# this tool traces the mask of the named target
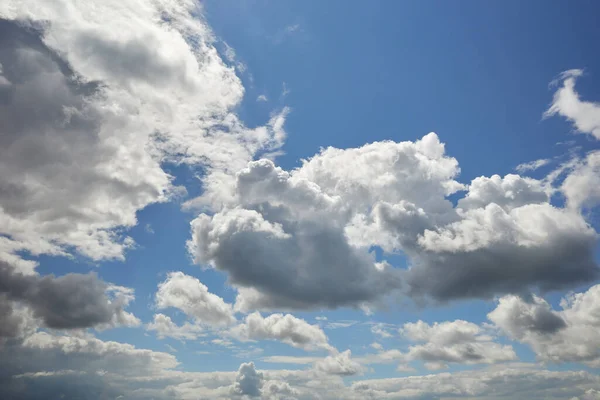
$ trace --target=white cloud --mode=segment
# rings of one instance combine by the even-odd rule
[[[262,94],[257,97],[256,101],[260,102],[264,102],[268,101],[268,99],[266,95]]]
[[[517,356],[511,346],[498,344],[477,325],[463,320],[454,320],[430,325],[422,321],[404,324],[400,331],[407,338],[415,342],[422,342],[423,344],[414,345],[410,347],[404,358],[404,362],[419,360],[425,361],[428,369],[437,369],[444,368],[446,363],[473,364],[489,364],[516,360]]]
[[[573,123],[578,132],[593,135],[596,139],[600,139],[600,104],[581,100],[578,93],[575,90],[575,83],[577,79],[583,75],[583,71],[578,69],[574,69],[562,73],[559,79],[562,80],[562,85],[556,92],[552,103],[549,109],[545,112],[544,116],[547,117],[558,114],[566,118]]]
[[[201,335],[203,330],[199,325],[191,324],[187,322],[180,326],[174,323],[171,318],[163,314],[159,313],[154,315],[153,322],[147,324],[146,329],[150,331],[155,331],[158,338],[170,337],[175,339],[186,340],[191,340],[195,339]]]
[[[171,307],[179,309],[192,318],[194,318],[197,323],[215,327],[221,327],[229,325],[235,321],[232,308],[230,304],[224,302],[222,298],[214,294],[209,292],[207,287],[201,282],[198,279],[180,272],[170,272],[166,280],[158,285],[158,290],[156,294],[156,304],[159,309]]]
[[[272,314],[264,318],[258,312],[254,312],[246,317],[243,323],[231,329],[230,334],[239,340],[278,340],[295,347],[310,351],[321,349],[333,351],[333,347],[328,343],[328,339],[322,329],[316,325],[310,325],[305,321],[288,314]]]
[[[526,172],[534,171],[544,166],[548,165],[551,161],[550,159],[538,159],[536,160],[520,164],[515,167],[515,170],[520,173],[528,173]]]
[[[593,280],[599,273],[593,254],[598,235],[577,209],[556,207],[551,204],[547,182],[512,174],[504,176],[477,177],[467,187],[454,180],[459,172],[458,162],[445,154],[445,145],[432,133],[414,142],[377,142],[355,149],[326,148],[293,171],[285,171],[265,159],[252,162],[238,173],[225,207],[213,215],[202,214],[192,223],[193,237],[189,246],[198,263],[207,264],[228,273],[231,282],[239,289],[235,310],[334,308],[344,306],[363,307],[384,302],[387,296],[404,289],[414,296],[446,300],[464,297],[487,298],[508,293],[518,293],[532,289],[550,290],[568,287]],[[397,269],[385,262],[376,263],[368,249],[377,245],[388,253],[399,253],[407,257],[408,270]],[[467,192],[454,207],[446,197],[464,188]]]
[[[326,329],[332,329],[347,328],[355,325],[360,321],[350,320],[341,320],[337,321],[334,321],[328,322],[325,326]]]
[[[384,339],[393,337],[393,335],[389,332],[387,328],[388,328],[387,324],[381,323],[376,323],[371,326],[371,332],[375,335],[380,337]]]
[[[256,397],[260,396],[263,383],[263,375],[255,369],[254,363],[244,363],[240,365],[232,390],[235,394],[246,395],[252,397]]]
[[[177,1],[107,0],[100,4],[72,1],[39,3],[33,0],[18,1],[10,0],[0,4],[3,43],[0,51],[2,104],[0,109],[3,131],[0,148],[0,233],[14,242],[11,252],[63,254],[75,251],[93,259],[120,258],[134,243],[125,230],[137,224],[136,212],[149,204],[166,201],[179,190],[171,185],[172,178],[160,166],[169,161],[207,165],[206,182],[219,180],[224,171],[241,169],[259,149],[275,150],[282,144],[285,134],[280,123],[248,130],[233,112],[244,94],[244,89],[234,70],[222,61],[214,46],[212,33],[199,15],[197,5],[191,1]]]
[[[561,302],[562,310],[554,311],[546,301],[534,295],[528,302],[516,296],[506,296],[500,299],[497,308],[488,314],[488,318],[505,333],[514,339],[529,345],[542,361],[561,363],[562,362],[582,362],[595,367],[600,367],[600,338],[597,333],[600,329],[600,285],[594,285],[586,292],[567,295]]]
[[[351,359],[351,350],[346,350],[346,351],[328,356],[314,363],[314,368],[318,371],[328,374],[347,376],[355,375],[363,372],[363,367],[357,362]]]
[[[575,208],[587,207],[592,208],[600,203],[600,151],[593,151],[588,153],[584,159],[575,163],[571,172],[567,175],[560,188],[567,200],[568,206]]]
[[[598,377],[592,374],[580,371],[549,371],[532,368],[516,367],[502,367],[452,373],[444,373],[431,375],[357,381],[352,384],[353,392],[360,398],[384,399],[463,398],[491,399],[496,398],[531,399],[565,399],[577,393],[582,394],[589,388],[599,384]]]

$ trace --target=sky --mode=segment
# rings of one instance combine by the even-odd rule
[[[600,207],[600,61],[597,50],[599,4],[592,1],[385,1],[151,0],[58,1],[6,0],[0,3],[0,384],[0,398],[15,399],[479,399],[600,400]]]

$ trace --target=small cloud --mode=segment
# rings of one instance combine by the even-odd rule
[[[176,353],[177,351],[177,349],[176,349],[172,346],[168,344],[165,344],[166,349],[167,348],[169,352]]]
[[[268,101],[268,99],[266,95],[262,94],[258,96],[256,100],[258,102],[264,102]]]
[[[145,226],[145,230],[147,233],[154,234],[155,232],[152,227],[148,222]]]
[[[231,348],[231,347],[235,347],[233,343],[229,340],[225,339],[215,339],[211,340],[211,343],[221,346]]]
[[[534,171],[550,163],[552,161],[549,159],[539,159],[537,160],[532,161],[525,163],[519,164],[515,169],[516,171],[520,173],[524,173],[530,171]]]
[[[371,347],[377,350],[382,350],[383,348],[383,347],[380,343],[374,342],[370,344],[370,348]]]
[[[346,328],[354,325],[358,323],[358,321],[352,320],[340,320],[342,321],[329,322],[326,326],[327,329],[331,329]]]
[[[321,321],[327,321],[328,318],[325,316],[318,316],[314,318],[316,319],[314,320]]]
[[[300,24],[295,23],[297,24],[292,24],[285,27],[277,32],[273,37],[273,44],[278,45],[285,41],[286,38],[296,34],[303,31],[302,30]]]
[[[285,28],[284,31],[289,34],[297,31],[300,29],[300,25],[298,24],[292,24],[294,25],[290,25]]]
[[[382,338],[391,338],[393,335],[387,331],[386,327],[387,328],[386,324],[382,323],[375,323],[371,328],[371,332],[375,335],[379,336]]]
[[[289,93],[290,95],[291,91],[288,87],[286,83],[287,82],[283,82],[282,87],[282,95],[281,93],[282,98],[285,98]]]

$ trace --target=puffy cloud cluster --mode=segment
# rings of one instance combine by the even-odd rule
[[[346,351],[336,354],[328,356],[321,360],[315,362],[314,367],[317,371],[335,375],[348,376],[354,375],[362,372],[363,368],[359,363],[351,359],[351,350],[346,350]]]
[[[500,299],[497,308],[488,314],[488,318],[502,331],[515,340],[530,345],[540,359],[547,362],[582,362],[594,367],[600,367],[600,338],[597,333],[600,328],[600,285],[595,285],[585,292],[567,295],[561,302],[562,310],[556,311],[544,300],[536,296],[526,300],[516,296],[506,296]]]
[[[175,357],[167,353],[138,349],[130,345],[114,342],[105,342],[89,336],[58,336],[39,332],[27,338],[18,353],[13,346],[0,349],[1,357],[17,357],[18,367],[5,363],[0,367],[2,383],[0,387],[0,398],[41,399],[55,397],[90,399],[102,397],[141,399],[191,399],[206,398],[223,400],[227,399],[260,398],[266,400],[305,400],[317,398],[325,400],[391,399],[456,398],[492,398],[496,397],[538,399],[593,399],[600,381],[596,375],[582,371],[548,371],[528,365],[509,365],[470,371],[398,378],[357,380],[345,383],[341,376],[313,370],[257,370],[253,363],[242,363],[238,371],[186,372],[177,370],[178,363]]]
[[[95,327],[100,329],[119,325],[132,326],[139,325],[140,321],[125,309],[134,298],[132,289],[107,284],[94,274],[69,274],[58,277],[51,275],[40,276],[36,274],[24,275],[6,263],[0,262],[0,322],[3,326],[0,336],[10,337],[18,335],[30,312],[32,318],[38,319],[44,327],[59,329],[71,329]]]
[[[437,369],[446,367],[446,363],[473,364],[489,364],[516,360],[517,356],[511,346],[498,344],[477,325],[463,320],[457,320],[450,322],[443,322],[430,325],[422,321],[404,324],[400,331],[404,336],[414,342],[422,342],[423,344],[413,345],[402,358],[405,363],[416,360],[424,361],[427,369]]]
[[[297,318],[290,314],[272,314],[263,318],[259,312],[255,312],[246,316],[243,322],[231,329],[230,334],[239,340],[278,340],[295,347],[310,351],[321,349],[323,350],[334,351],[334,348],[328,343],[328,339],[326,335],[320,327],[316,325],[312,325],[301,319]]]
[[[166,280],[158,285],[158,290],[156,294],[156,305],[159,309],[163,309],[171,307],[176,308],[182,311],[188,316],[194,319],[196,323],[216,327],[223,327],[235,322],[232,306],[224,301],[221,297],[209,292],[207,287],[198,279],[180,272],[170,272]]]
[[[252,129],[246,128],[233,112],[245,91],[234,70],[223,62],[214,46],[214,37],[198,12],[198,5],[193,1],[104,1],[99,4],[69,1],[45,2],[8,0],[0,5],[0,116],[2,123],[0,154],[0,233],[11,241],[9,254],[25,250],[34,253],[66,254],[75,251],[93,259],[122,258],[125,250],[135,243],[119,229],[136,225],[136,212],[149,204],[167,200],[180,190],[172,185],[172,177],[161,168],[163,162],[187,163],[207,166],[207,182],[217,182],[224,171],[241,169],[257,151],[278,149],[284,138],[283,123],[286,111],[275,115],[267,125]]]
[[[153,321],[146,326],[147,330],[155,331],[158,338],[163,339],[161,338],[169,337],[181,340],[190,340],[195,339],[202,334],[203,330],[201,326],[187,322],[180,326],[173,322],[170,317],[161,313],[154,314]]]
[[[252,397],[260,396],[263,383],[263,375],[255,369],[254,363],[244,363],[240,365],[232,390],[235,394],[244,395]]]
[[[517,175],[478,177],[466,187],[455,180],[459,170],[457,160],[445,155],[445,147],[432,132],[416,142],[378,142],[354,149],[325,149],[292,171],[284,171],[268,160],[253,161],[238,173],[228,205],[212,215],[202,214],[192,223],[193,237],[190,246],[200,264],[208,264],[228,273],[231,283],[240,288],[236,309],[271,308],[301,308],[359,306],[378,301],[402,289],[415,296],[445,301],[460,298],[490,298],[507,293],[523,293],[535,289],[545,291],[569,287],[596,279],[599,270],[593,255],[598,236],[576,207],[558,207],[552,204],[546,182]],[[408,269],[395,268],[386,262],[377,262],[369,249],[377,245],[389,254],[399,253],[408,257]],[[454,206],[446,197],[463,189],[467,191]],[[568,178],[564,187],[577,186],[572,178]],[[586,174],[594,177],[595,170]]]

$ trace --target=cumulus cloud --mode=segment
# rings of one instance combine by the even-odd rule
[[[180,272],[172,272],[167,275],[167,279],[158,285],[158,290],[156,294],[156,306],[160,309],[171,307],[176,308],[182,311],[191,318],[194,318],[197,323],[215,327],[222,327],[233,323],[235,319],[231,305],[225,302],[218,296],[209,292],[207,287],[198,279]]]
[[[424,361],[429,369],[437,369],[444,368],[446,363],[473,364],[489,364],[516,360],[517,356],[511,346],[498,344],[477,325],[463,320],[454,320],[430,325],[422,321],[404,324],[400,331],[402,335],[414,342],[420,342],[424,344],[412,345],[404,356],[404,362],[419,360]]]
[[[225,209],[211,216],[202,213],[192,224],[193,236],[191,247],[199,263],[208,263],[228,273],[231,282],[245,290],[240,290],[239,307],[247,310],[256,307],[308,308],[318,306],[336,307],[371,300],[399,285],[397,275],[388,268],[376,265],[372,256],[351,246],[344,234],[343,225],[335,220],[343,214],[338,198],[322,193],[317,185],[304,179],[298,179],[277,167],[271,161],[263,159],[250,164],[237,175],[236,200],[243,205]]]
[[[158,338],[162,338],[169,337],[182,340],[192,340],[201,335],[203,330],[201,326],[187,322],[180,326],[173,322],[171,318],[163,314],[159,313],[154,315],[153,322],[147,324],[146,329],[151,331],[155,331]]]
[[[69,329],[93,327],[102,328],[119,325],[132,326],[138,325],[140,321],[134,316],[123,309],[134,299],[132,289],[109,285],[94,274],[69,274],[58,277],[51,275],[23,275],[7,264],[0,262],[0,294],[3,294],[4,304],[3,323],[13,327],[16,323],[14,311],[8,312],[9,308],[17,307],[14,302],[21,303],[31,310],[33,316],[40,319],[45,327],[59,329]],[[11,299],[11,303],[6,302]]]
[[[600,151],[593,151],[588,153],[584,159],[575,162],[572,169],[563,182],[560,188],[566,199],[569,207],[580,208],[584,207],[591,208],[600,203]]]
[[[268,160],[253,161],[238,173],[226,206],[213,215],[202,214],[192,223],[193,237],[188,246],[199,263],[227,272],[231,283],[240,289],[235,309],[246,311],[256,308],[305,308],[351,306],[358,307],[383,301],[387,295],[404,289],[416,297],[428,297],[441,301],[463,298],[490,298],[507,293],[521,293],[536,289],[544,291],[569,287],[592,280],[599,275],[593,253],[598,235],[577,209],[556,207],[551,202],[546,182],[513,174],[475,178],[467,187],[454,180],[459,172],[458,162],[445,154],[445,146],[433,132],[414,142],[377,142],[353,149],[326,148],[293,171],[285,171]],[[407,257],[409,269],[394,268],[386,262],[376,262],[369,249],[377,245],[389,254],[399,253]],[[454,207],[446,196],[467,189]]]
[[[259,312],[255,312],[246,316],[243,323],[231,329],[230,334],[240,340],[278,340],[295,347],[310,351],[321,349],[333,351],[333,347],[328,343],[328,339],[326,335],[320,327],[316,325],[312,325],[301,319],[297,318],[290,314],[272,314],[263,318]]]
[[[328,374],[347,376],[355,375],[363,371],[363,367],[357,362],[351,359],[351,350],[346,350],[346,351],[328,356],[314,363],[314,368],[318,371]]]
[[[596,139],[600,139],[600,104],[581,100],[580,96],[575,90],[575,84],[577,79],[583,75],[583,71],[578,69],[566,71],[561,74],[558,81],[562,81],[562,86],[558,89],[554,95],[553,101],[550,107],[544,114],[546,117],[558,114],[566,118],[573,123],[578,132],[593,135]]]
[[[250,362],[251,363],[244,363],[240,365],[235,381],[232,388],[233,392],[240,395],[244,395],[252,397],[256,397],[260,396],[263,383],[263,375],[255,369],[254,363]]]
[[[546,301],[536,296],[527,301],[517,296],[506,296],[500,299],[497,308],[488,314],[488,318],[502,331],[513,339],[529,345],[541,360],[554,363],[569,362],[582,362],[595,367],[600,366],[600,340],[597,333],[600,328],[600,285],[594,285],[587,292],[570,294],[563,299],[560,304],[562,309],[557,311],[552,309]]]
[[[0,233],[14,242],[12,253],[25,250],[34,253],[66,254],[75,251],[93,259],[119,258],[135,243],[123,230],[137,224],[136,212],[149,204],[166,201],[179,190],[172,185],[172,178],[160,167],[163,162],[188,163],[206,166],[206,183],[226,179],[228,169],[239,170],[260,150],[270,151],[280,147],[286,134],[283,129],[284,113],[275,114],[271,124],[249,129],[232,113],[245,91],[234,70],[225,64],[216,50],[212,33],[200,16],[197,4],[190,1],[106,1],[99,4],[69,1],[65,3],[9,0],[0,4],[0,118],[4,124],[0,147]]]

